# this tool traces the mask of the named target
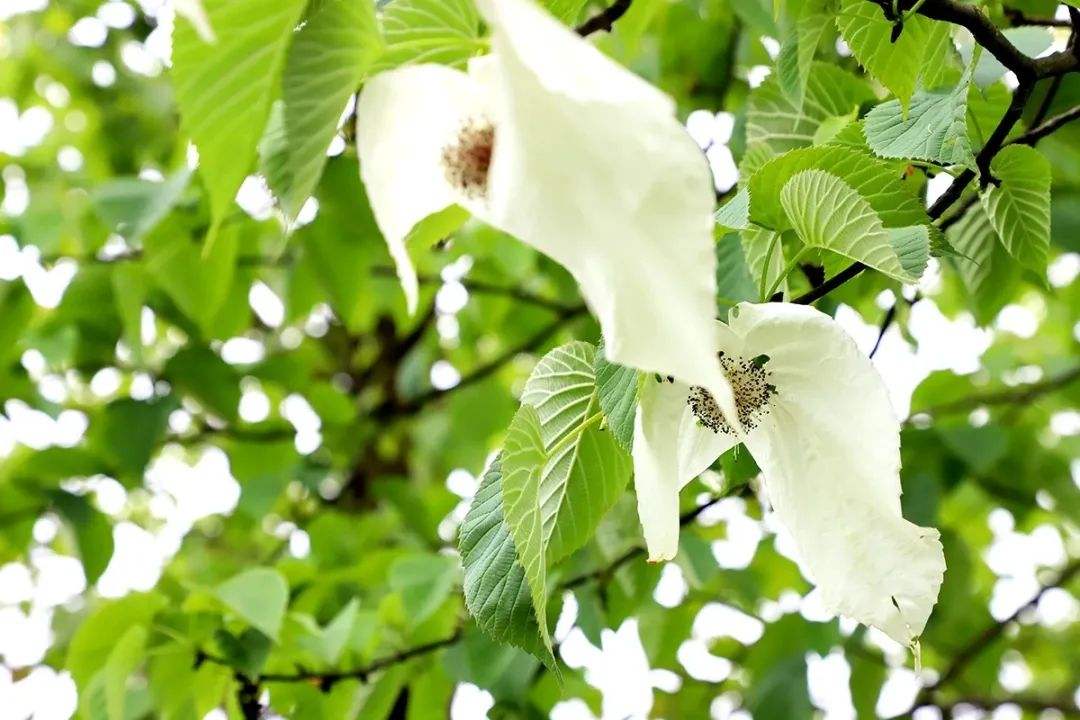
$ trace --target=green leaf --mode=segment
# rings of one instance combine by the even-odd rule
[[[231,367],[214,352],[205,347],[192,345],[184,348],[171,358],[165,366],[164,375],[178,390],[192,397],[212,413],[222,419],[234,421],[238,418],[238,407],[241,396],[238,377]]]
[[[1013,144],[1002,149],[991,162],[991,173],[1001,184],[997,186],[990,184],[981,195],[982,204],[994,228],[1008,252],[1024,267],[1033,271],[1041,277],[1045,273],[1050,240],[1050,210],[1051,170],[1049,161],[1038,151],[1025,145]]]
[[[326,151],[336,132],[343,111],[351,95],[356,92],[368,68],[384,48],[378,29],[372,0],[323,0],[310,11],[302,28],[296,35],[289,50],[282,79],[282,100],[277,104],[260,148],[265,175],[288,220],[293,221],[304,203],[314,190],[326,162]]]
[[[339,661],[342,653],[352,633],[359,608],[359,602],[356,598],[352,598],[323,630],[322,645],[322,657],[330,665],[336,665]]]
[[[413,627],[418,626],[433,614],[447,598],[453,588],[456,577],[456,563],[448,557],[437,555],[415,555],[399,558],[389,569],[389,584],[394,591],[401,594],[408,623]]]
[[[758,299],[762,285],[767,290],[783,272],[786,265],[780,233],[752,226],[740,233],[740,243],[752,280],[756,283],[753,298]],[[787,282],[785,278],[779,287],[780,292],[787,292]]]
[[[515,645],[552,664],[554,660],[539,639],[539,629],[533,608],[529,583],[526,579],[524,568],[518,559],[512,534],[504,516],[501,458],[496,458],[485,473],[459,531],[458,543],[464,570],[464,592],[467,608],[481,629],[494,640]]]
[[[604,413],[609,428],[613,436],[627,452],[631,451],[634,432],[634,421],[638,400],[638,386],[640,374],[637,370],[608,361],[603,350],[602,342],[595,352],[595,382],[599,404]]]
[[[542,3],[550,13],[566,24],[573,25],[580,15],[582,10],[586,4],[587,0],[542,0]]]
[[[718,239],[716,245],[717,267],[716,271],[717,291],[717,307],[721,317],[726,317],[727,310],[742,301],[757,301],[759,291],[745,255],[744,249],[738,235],[729,233]]]
[[[910,282],[915,279],[903,266],[892,245],[890,233],[886,230],[870,204],[840,178],[819,170],[808,170],[796,173],[781,191],[781,203],[800,238],[808,246],[826,249],[867,265],[903,282]]]
[[[988,325],[1008,302],[1019,281],[1019,267],[1009,257],[997,236],[989,218],[981,205],[975,205],[966,212],[963,217],[946,231],[947,239],[961,257],[954,259],[958,272],[972,302],[975,318],[980,325]]]
[[[76,631],[69,645],[65,660],[65,668],[70,671],[80,691],[85,688],[102,665],[102,659],[107,657],[117,642],[118,629],[147,624],[166,604],[164,598],[155,594],[135,593],[99,606],[86,617]]]
[[[305,0],[277,0],[269,4],[263,0],[204,0],[204,6],[217,40],[208,44],[201,39],[194,25],[187,21],[177,21],[173,38],[173,79],[182,128],[199,150],[199,170],[208,191],[213,221],[209,239],[213,239],[220,224],[232,206],[235,194],[250,169],[273,102],[278,94],[280,77],[290,40],[306,4]]]
[[[480,19],[472,0],[393,0],[383,9],[382,20],[383,33],[387,44],[385,53],[379,58],[373,72],[383,71],[408,63],[436,63],[462,67],[469,58],[485,51],[488,45],[480,36]]]
[[[190,182],[191,171],[186,168],[175,173],[162,183],[134,178],[119,178],[99,186],[93,193],[91,198],[95,211],[112,231],[121,235],[131,243],[136,243],[160,221],[175,205]]]
[[[860,64],[898,98],[898,104],[905,108],[915,89],[923,65],[924,57],[930,36],[933,22],[922,16],[909,14],[904,20],[903,33],[892,43],[893,24],[884,17],[881,7],[864,0],[841,0],[840,11],[836,18],[836,23],[841,35]]]
[[[111,275],[115,303],[123,328],[125,342],[130,349],[134,358],[139,363],[142,359],[143,344],[141,331],[142,325],[142,308],[149,290],[149,281],[140,262],[116,263]]]
[[[726,230],[741,230],[746,228],[749,223],[750,194],[748,189],[742,188],[726,203],[715,212],[715,221],[717,225]]]
[[[833,0],[811,0],[803,3],[796,11],[798,15],[793,28],[781,47],[776,63],[780,85],[789,98],[793,100],[796,107],[801,108],[816,51],[826,27],[833,14]]]
[[[518,558],[524,569],[541,638],[548,653],[552,654],[552,644],[547,624],[547,576],[541,496],[541,476],[547,460],[539,415],[534,406],[522,404],[509,427],[502,451],[503,474],[502,481],[506,522],[511,531]]]
[[[872,151],[881,157],[915,159],[947,165],[974,166],[974,157],[967,133],[966,102],[970,78],[970,70],[954,88],[931,91],[919,91],[913,97],[906,118],[899,102],[895,100],[879,104],[870,111],[864,120],[864,129],[868,144]]]
[[[176,400],[163,398],[146,401],[123,398],[107,404],[95,418],[89,433],[92,449],[113,467],[116,476],[130,486],[141,484],[143,473],[167,428],[169,414],[177,407]]]
[[[929,225],[916,225],[899,228],[887,228],[890,238],[890,242],[904,269],[912,278],[920,278],[925,271],[931,252]]]
[[[192,320],[205,337],[211,337],[214,323],[230,292],[235,276],[238,239],[233,228],[227,228],[219,234],[218,239],[205,255],[187,232],[170,218],[144,239],[144,267],[156,284],[162,288],[185,315]]]
[[[522,403],[534,406],[538,412],[542,428],[543,447],[549,455],[540,480],[540,496],[545,499],[542,511],[543,541],[547,561],[553,564],[581,547],[592,535],[601,517],[615,503],[629,478],[631,469],[629,459],[609,433],[599,429],[596,422],[602,414],[596,390],[595,347],[585,342],[573,342],[552,350],[535,367],[522,394]],[[504,465],[509,476],[510,460],[504,458]]]
[[[778,78],[771,75],[751,93],[746,118],[746,144],[767,143],[775,152],[783,152],[794,148],[811,145],[816,131],[822,122],[828,118],[847,114],[862,104],[873,99],[873,94],[865,81],[833,65],[815,61],[811,70],[801,106],[795,103],[782,89]]]
[[[93,586],[105,570],[112,556],[114,547],[112,526],[107,517],[92,506],[87,497],[74,495],[63,491],[53,491],[49,493],[53,506],[60,515],[70,523],[73,528],[87,584]]]
[[[268,568],[252,568],[234,576],[216,587],[215,594],[224,604],[250,625],[271,639],[277,641],[288,602],[288,586],[284,578],[278,571]]]
[[[901,164],[876,158],[864,151],[848,145],[829,145],[790,151],[766,163],[750,178],[748,186],[751,198],[750,221],[775,230],[785,230],[791,227],[779,199],[780,191],[797,172],[810,169],[820,169],[840,178],[870,204],[886,227],[899,227],[930,223],[924,205],[913,183],[903,179]]]
[[[103,670],[106,707],[108,720],[124,720],[128,681],[144,659],[148,630],[143,626],[136,625],[128,628],[120,637],[109,654]]]

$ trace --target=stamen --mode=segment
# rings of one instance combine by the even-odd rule
[[[765,369],[769,358],[763,355],[750,359],[728,356],[721,352],[719,356],[721,365],[731,385],[740,424],[747,430],[755,428],[763,417],[767,415],[771,398],[777,394],[777,388],[768,381],[772,373]],[[701,386],[692,386],[686,402],[702,425],[716,433],[732,434],[733,430],[710,392]]]
[[[495,135],[495,128],[488,120],[481,118],[469,118],[463,124],[454,141],[443,148],[442,159],[447,179],[451,185],[471,199],[486,196],[488,175],[493,154]]]

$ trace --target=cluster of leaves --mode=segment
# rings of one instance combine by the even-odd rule
[[[75,274],[55,308],[36,294],[27,269],[0,283],[0,395],[7,415],[80,413],[89,428],[75,443],[18,444],[0,459],[0,562],[24,562],[43,549],[80,558],[87,584],[83,602],[56,609],[47,664],[71,672],[83,717],[199,718],[221,706],[233,717],[254,717],[266,689],[273,712],[293,718],[443,717],[456,684],[470,682],[491,693],[503,717],[535,717],[573,696],[599,714],[602,698],[580,670],[558,664],[551,629],[570,596],[577,609],[575,627],[598,646],[603,632],[635,617],[650,665],[678,672],[682,689],[653,699],[657,716],[697,718],[717,694],[733,691],[757,718],[810,716],[805,655],[841,647],[851,667],[852,699],[860,717],[870,717],[888,670],[882,651],[863,636],[791,613],[765,625],[756,642],[710,637],[708,647],[740,670],[722,681],[701,680],[678,658],[701,610],[719,600],[752,615],[809,586],[768,535],[745,568],[718,563],[713,551],[728,524],[698,522],[702,507],[727,497],[757,523],[765,510],[747,489],[758,471],[745,453],[730,453],[683,494],[684,532],[676,561],[689,591],[675,608],[651,599],[662,568],[643,562],[629,457],[636,392],[650,378],[608,363],[571,278],[553,263],[491,228],[438,217],[413,238],[424,291],[419,316],[409,317],[365,196],[344,115],[365,78],[408,62],[462,64],[489,46],[471,0],[201,0],[207,27],[177,16],[168,72],[135,72],[123,60],[154,26],[141,14],[97,48],[71,46],[66,33],[99,2],[74,0],[11,18],[0,32],[0,93],[22,107],[45,106],[56,121],[40,143],[3,160],[5,187],[0,233],[15,239],[24,262]],[[992,509],[1007,508],[1019,533],[1046,526],[1070,538],[1080,504],[1069,470],[1078,442],[1048,433],[1051,416],[1080,402],[1075,361],[1080,286],[1047,283],[1047,261],[1080,247],[1080,129],[1066,124],[1080,102],[1080,79],[1065,50],[1035,61],[1050,45],[1051,29],[1012,21],[1050,18],[1056,4],[1039,0],[964,6],[945,0],[903,3],[842,0],[767,3],[760,0],[633,0],[595,42],[673,96],[684,114],[701,107],[735,113],[739,183],[717,212],[718,309],[777,296],[834,310],[841,301],[874,322],[883,289],[898,299],[885,318],[905,331],[918,306],[899,299],[932,265],[941,268],[933,301],[948,317],[966,312],[988,327],[1007,304],[1034,307],[1044,320],[1030,339],[998,332],[977,374],[932,373],[913,395],[916,419],[903,430],[905,517],[942,530],[949,569],[939,604],[923,638],[924,662],[942,672],[918,702],[1068,706],[1078,656],[1074,630],[1029,623],[1009,637],[986,609],[997,578],[981,557],[994,538],[985,521]],[[163,458],[194,466],[207,452],[221,452],[242,492],[234,512],[198,519],[151,589],[110,600],[94,589],[115,556],[114,525],[163,528],[151,475]],[[258,172],[274,197],[273,213],[244,212],[233,201],[248,175]],[[1000,684],[998,669],[1020,656],[1035,678],[1020,697]],[[466,511],[444,480],[460,467],[483,477]],[[302,442],[289,408],[301,397],[318,419],[317,443]],[[604,10],[580,0],[544,0],[567,25]],[[436,361],[462,369],[458,384],[433,386],[428,372]],[[252,311],[253,287],[281,299],[278,315]],[[258,344],[257,357],[236,361],[224,350],[235,337]],[[95,487],[122,485],[127,501],[106,512]],[[953,187],[927,210],[928,179],[951,176]],[[119,75],[111,88],[94,84],[98,64],[113,63]],[[58,168],[57,154],[77,148],[82,167]],[[458,310],[435,300],[464,289],[470,300]],[[55,537],[34,536],[42,517],[62,527]],[[247,397],[266,399],[264,414],[240,412]],[[301,533],[311,549],[292,553],[288,537]],[[30,195],[27,207],[12,211],[20,182]],[[773,71],[759,86],[746,81],[760,65]],[[97,376],[119,378],[115,388],[95,392]],[[959,26],[983,28],[965,46]],[[189,139],[198,150],[198,171],[188,164]],[[774,60],[761,36],[780,40]],[[1054,579],[1067,586],[1076,562]]]

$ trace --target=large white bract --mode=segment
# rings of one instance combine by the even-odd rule
[[[937,530],[908,523],[901,515],[899,426],[880,376],[850,338],[831,318],[810,307],[772,303],[738,305],[727,324],[720,324],[718,349],[733,390],[740,428],[731,426],[731,413],[718,410],[706,391],[680,382],[646,382],[635,421],[633,456],[640,515],[651,560],[671,559],[677,551],[679,527],[678,491],[734,445],[743,441],[761,469],[766,493],[777,517],[794,539],[801,565],[820,590],[826,608],[880,629],[898,641],[909,645],[920,636],[939,593],[945,561]]]
[[[723,379],[713,353],[715,272],[712,236],[714,195],[705,158],[674,116],[674,104],[667,96],[612,61],[529,0],[480,0],[477,4],[493,31],[491,55],[473,60],[467,73],[436,65],[412,65],[378,75],[366,84],[357,105],[357,140],[362,176],[377,220],[395,261],[410,311],[417,304],[417,276],[404,241],[417,223],[454,203],[552,257],[572,273],[601,325],[610,360],[648,371],[662,371],[724,393]]]

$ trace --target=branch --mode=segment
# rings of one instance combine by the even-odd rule
[[[933,700],[937,692],[957,678],[962,671],[996,640],[1001,636],[1009,625],[1018,619],[1021,614],[1038,604],[1044,593],[1051,589],[1065,586],[1080,570],[1080,560],[1072,560],[1053,582],[1044,586],[1032,597],[1007,618],[987,627],[982,633],[971,639],[968,643],[955,657],[936,682],[924,688],[917,697],[914,708],[937,704]]]
[[[508,287],[483,281],[463,278],[459,281],[470,292],[478,294],[500,295],[556,312],[564,312],[575,307],[559,301],[534,294],[518,287]],[[372,269],[373,274],[379,277],[397,277],[395,269],[390,267],[382,266],[377,266]],[[422,274],[417,277],[419,284],[443,284],[444,280],[440,276]]]
[[[632,0],[615,0],[611,5],[598,14],[588,19],[576,28],[576,32],[583,37],[599,31],[611,31],[615,22],[623,16],[630,8]]]
[[[1028,15],[1021,10],[1010,7],[1004,7],[1003,12],[1013,26],[1029,26],[1033,25],[1051,27],[1071,27],[1069,20],[1062,20],[1052,17],[1041,17]]]
[[[454,644],[460,640],[463,634],[463,628],[459,626],[451,636],[404,650],[375,660],[367,665],[349,670],[317,673],[313,672],[285,673],[265,673],[259,676],[260,682],[318,682],[323,690],[328,690],[337,682],[346,679],[358,679],[364,682],[375,673],[397,664],[425,655]]]
[[[934,703],[933,706],[941,710],[944,717],[951,717],[956,716],[955,711],[965,706],[987,711],[991,711],[1003,705],[1014,705],[1026,710],[1037,712],[1049,710],[1055,710],[1064,715],[1075,712],[1076,705],[1070,696],[1063,694],[1058,697],[1050,697],[1046,698],[1022,695],[1016,695],[1002,698],[982,697],[967,697],[946,703]]]
[[[556,319],[519,345],[509,349],[487,363],[482,365],[460,380],[457,385],[446,389],[433,389],[403,403],[395,403],[392,399],[384,402],[371,411],[375,417],[406,416],[414,414],[429,404],[453,392],[469,386],[491,375],[520,354],[534,350],[543,344],[569,321],[585,313],[587,308],[583,305],[566,308],[560,311]]]
[[[913,412],[912,416],[920,415],[939,416],[969,412],[983,406],[1004,405],[1027,405],[1040,397],[1066,387],[1080,378],[1080,365],[1053,378],[1019,387],[967,397],[954,401],[932,406]]]
[[[1005,144],[1008,136],[1021,116],[1038,80],[1062,75],[1080,69],[1080,48],[1076,29],[1080,24],[1080,12],[1070,6],[1069,10],[1074,30],[1067,49],[1039,59],[1029,57],[1016,48],[979,8],[953,0],[927,0],[919,5],[917,12],[929,18],[962,26],[971,32],[977,42],[1017,76],[1019,82],[1005,113],[976,158],[976,165],[984,187],[991,182],[990,163]],[[965,169],[930,207],[927,213],[932,220],[937,220],[960,198],[977,173],[971,169]],[[818,287],[791,301],[797,304],[810,304],[857,276],[867,267],[861,263],[856,262]],[[1080,115],[1080,110],[1074,109],[1053,118],[1029,133],[1033,143]],[[868,0],[881,7],[886,17],[894,20],[891,0]],[[910,0],[903,5],[913,6]],[[1022,135],[1015,142],[1027,137]]]
[[[646,553],[646,548],[642,546],[634,546],[603,567],[575,576],[560,584],[558,589],[565,590],[574,588],[592,581],[605,579],[609,577],[624,564]],[[744,493],[750,486],[746,484],[741,484],[728,489],[701,505],[680,515],[680,528],[688,525],[698,518],[701,514],[724,499],[730,497]]]
[[[1034,146],[1040,140],[1066,124],[1080,118],[1080,104],[1046,120],[1042,123],[1013,139],[1012,143],[1024,144]]]

